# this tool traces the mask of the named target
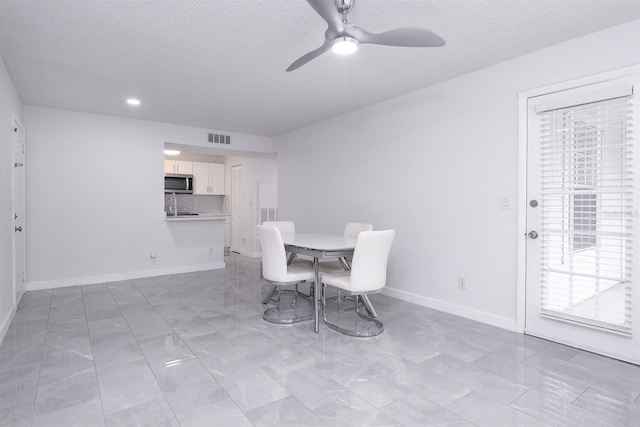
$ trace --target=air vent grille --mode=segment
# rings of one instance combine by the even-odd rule
[[[208,132],[208,142],[211,143],[219,144],[230,145],[231,137],[230,135],[226,135],[222,134]]]

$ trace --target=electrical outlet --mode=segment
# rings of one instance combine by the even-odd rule
[[[466,282],[464,277],[462,276],[458,276],[458,288],[462,289],[466,289]]]
[[[214,254],[214,249],[215,248],[211,247],[209,249],[209,254]]]

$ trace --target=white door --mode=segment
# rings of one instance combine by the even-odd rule
[[[14,298],[14,305],[19,302],[26,289],[26,269],[25,214],[25,146],[24,131],[20,124],[14,120],[13,132],[14,134],[13,150],[12,197],[12,213],[14,220],[13,256]]]
[[[640,364],[640,288],[637,280],[639,223],[638,214],[638,168],[637,143],[638,113],[633,112],[633,103],[637,112],[640,100],[631,92],[640,90],[640,75],[626,77],[529,98],[527,129],[527,200],[526,297],[525,332],[534,335],[631,362]]]
[[[241,220],[241,206],[242,184],[241,177],[242,179],[242,174],[241,165],[237,165],[231,167],[231,235],[232,245],[231,250],[234,252],[240,253],[242,244],[241,239],[240,226]]]

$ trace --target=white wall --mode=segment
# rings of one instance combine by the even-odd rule
[[[632,22],[552,47],[397,98],[273,138],[278,155],[279,209],[281,218],[295,220],[296,230],[341,233],[346,221],[371,222],[376,229],[395,228],[397,233],[390,260],[387,294],[506,328],[516,329],[516,284],[517,206],[510,210],[500,210],[500,196],[509,196],[513,205],[517,199],[518,160],[517,97],[521,91],[604,71],[640,63],[640,19]],[[457,276],[466,277],[467,290],[458,289]]]
[[[24,119],[28,137],[27,166],[27,237],[28,289],[92,283],[129,278],[224,267],[223,246],[223,223],[197,222],[170,224],[165,220],[163,181],[163,151],[165,142],[196,144],[206,136],[206,130],[152,122],[29,106],[24,106]],[[270,138],[234,134],[234,147],[244,150],[271,151]],[[155,251],[156,259],[150,259],[149,251]],[[210,247],[215,247],[214,254],[209,253]]]
[[[13,124],[14,116],[22,123],[22,103],[4,64],[0,57],[0,344],[15,313],[15,307],[13,303],[13,284],[12,233],[14,222],[12,217],[11,204],[13,136]]]

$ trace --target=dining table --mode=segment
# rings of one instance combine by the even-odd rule
[[[337,258],[343,260],[347,257],[353,255],[357,238],[338,235],[308,233],[282,234],[285,250],[293,256],[297,254],[306,255],[313,258],[313,266],[315,274],[314,287],[314,320],[315,318],[314,330],[317,334],[319,331],[319,300],[321,292],[320,259],[333,258]],[[348,270],[350,267],[345,261],[341,261],[344,268]]]

